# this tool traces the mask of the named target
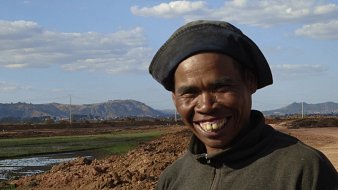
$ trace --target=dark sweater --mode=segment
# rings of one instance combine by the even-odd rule
[[[312,190],[316,189],[325,190],[338,190],[338,177],[337,172],[328,159],[319,151],[304,144],[295,138],[275,130],[270,126],[265,124],[264,117],[259,111],[252,111],[251,124],[248,130],[227,149],[214,155],[207,155],[205,147],[200,140],[193,136],[190,143],[189,149],[185,155],[177,160],[163,172],[157,185],[157,189],[162,190],[188,190],[229,189],[238,190],[245,189],[249,190],[260,189],[258,190],[267,189],[291,190],[295,189]]]

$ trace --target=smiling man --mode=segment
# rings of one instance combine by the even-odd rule
[[[173,95],[173,99],[177,109],[181,115],[185,124],[189,126],[198,139],[202,141],[206,148],[207,153],[209,154],[221,151],[228,146],[244,127],[248,125],[250,117],[251,103],[251,95],[256,89],[256,82],[253,76],[249,79],[248,76],[242,76],[236,66],[239,65],[232,58],[226,55],[218,53],[201,53],[190,57],[180,63],[176,70],[174,79],[175,83],[175,89]]]
[[[158,51],[152,61],[149,70],[153,77],[172,93],[173,101],[186,126],[190,128],[193,134],[187,153],[163,171],[156,189],[190,189],[232,189],[236,190],[243,189],[338,189],[338,179],[336,171],[328,159],[319,151],[302,143],[298,139],[279,132],[275,130],[264,122],[264,117],[261,112],[251,109],[252,102],[251,97],[256,90],[272,84],[272,75],[268,64],[264,56],[255,43],[242,33],[239,29],[228,23],[220,21],[194,21],[179,28]]]

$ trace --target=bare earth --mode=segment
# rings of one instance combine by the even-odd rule
[[[27,177],[10,182],[17,185],[17,189],[33,189],[38,190],[59,189],[70,190],[79,189],[83,190],[90,189],[120,189],[124,190],[131,189],[135,190],[154,189],[159,176],[163,169],[173,162],[179,156],[183,154],[190,139],[190,133],[185,127],[171,127],[170,132],[155,140],[150,142],[141,144],[135,149],[124,155],[114,156],[101,160],[89,160],[82,158],[67,163],[63,163],[53,167],[49,172],[31,177]],[[318,149],[326,155],[338,170],[338,127],[324,128],[288,129],[274,124],[275,128],[298,138],[305,143]]]

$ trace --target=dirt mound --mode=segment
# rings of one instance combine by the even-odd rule
[[[10,182],[20,189],[32,189],[36,190],[57,189],[71,190],[78,189],[119,189],[124,190],[131,189],[135,190],[154,189],[160,173],[179,156],[185,152],[191,134],[187,129],[180,127],[176,127],[173,132],[163,135],[159,139],[149,142],[140,144],[137,148],[123,155],[112,156],[102,160],[90,160],[86,158],[79,158],[73,161],[56,165],[49,172],[42,174],[23,178]]]
[[[330,117],[332,118],[306,118],[293,120],[287,123],[286,126],[289,128],[294,128],[292,129],[301,128],[313,128],[332,127],[337,127],[338,125],[338,118],[334,117]]]

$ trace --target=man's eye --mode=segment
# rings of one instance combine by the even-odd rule
[[[198,90],[190,89],[191,90],[182,91],[180,94],[181,97],[186,98],[193,98],[197,96],[198,96],[199,92]]]
[[[194,92],[184,92],[186,93],[182,93],[181,96],[181,97],[190,98],[194,97],[198,94]]]
[[[221,85],[223,86],[218,86],[213,90],[216,92],[226,92],[230,90],[232,88],[228,85]]]

